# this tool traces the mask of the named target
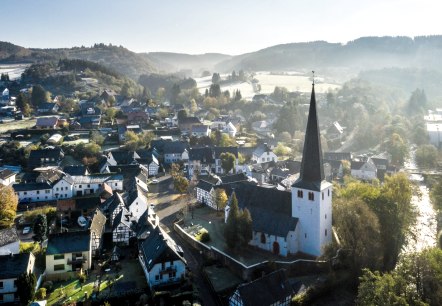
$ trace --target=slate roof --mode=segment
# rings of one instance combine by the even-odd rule
[[[76,203],[76,207],[78,210],[89,209],[93,209],[99,207],[101,203],[101,201],[100,197],[94,196],[90,197],[79,197],[75,199]]]
[[[202,122],[196,117],[182,117],[184,118],[180,118],[179,123],[180,124],[199,124]]]
[[[98,209],[96,209],[93,215],[92,220],[90,224],[90,228],[89,228],[91,232],[95,233],[96,236],[101,237],[104,231],[106,220],[106,218],[104,214]]]
[[[7,179],[12,176],[16,175],[16,173],[8,169],[3,169],[5,170],[0,171],[0,179],[4,180]]]
[[[0,255],[0,280],[18,278],[19,275],[26,271],[31,255],[30,253],[22,253],[20,254],[14,254],[13,256],[9,255]]]
[[[361,169],[361,167],[365,164],[367,163],[363,161],[351,161],[351,169],[353,170],[357,170]]]
[[[16,184],[12,185],[13,188],[15,192],[25,191],[38,190],[52,189],[52,187],[47,183],[19,183],[21,184]]]
[[[86,175],[87,172],[88,174],[88,170],[87,166],[81,165],[69,165],[71,166],[66,166],[63,168],[63,172],[65,172],[65,173],[73,176]]]
[[[31,159],[50,158],[55,158],[56,160],[63,157],[65,155],[64,154],[61,148],[57,147],[58,148],[41,149],[31,150],[30,153],[29,157],[30,161]]]
[[[142,252],[144,261],[147,268],[149,270],[157,263],[174,261],[176,260],[180,260],[186,263],[185,259],[178,253],[183,251],[179,246],[174,243],[174,241],[167,237],[159,227],[154,228],[149,235],[141,244],[140,251]]]
[[[276,235],[282,237],[286,237],[287,233],[295,230],[298,222],[298,218],[292,218],[291,196],[291,192],[276,190],[278,189],[260,187],[256,185],[243,182],[241,183],[226,186],[229,196],[234,191],[238,200],[238,204],[241,209],[247,208],[251,212],[253,230],[259,232],[264,232],[271,235]],[[278,219],[278,223],[274,221]]]
[[[248,178],[246,174],[242,173],[238,173],[236,174],[221,176],[222,184],[228,184],[240,182],[244,181],[248,181]]]
[[[93,175],[81,176],[72,176],[73,180],[75,184],[84,184],[103,183],[112,180],[123,180],[123,175],[119,174],[110,175],[108,174],[101,175],[97,174]]]
[[[163,150],[164,154],[170,154],[179,153],[183,153],[186,148],[187,150],[188,144],[180,141],[167,141],[164,143]]]
[[[134,152],[132,151],[111,151],[109,153],[119,165],[122,164],[131,164],[135,162],[136,162],[136,158],[140,157]]]
[[[189,160],[191,161],[195,160],[200,161],[204,163],[214,163],[214,159],[213,155],[212,148],[208,147],[203,147],[201,148],[191,148],[189,151]]]
[[[350,156],[353,155],[349,152],[324,152],[324,154],[323,158],[329,160],[334,160],[338,161],[345,160],[351,161],[352,157]]]
[[[199,180],[198,184],[197,184],[196,188],[199,188],[205,191],[210,192],[211,190],[215,185],[203,180]]]
[[[272,152],[271,148],[266,144],[260,144],[262,145],[258,145],[253,151],[253,154],[257,156],[261,156],[264,152]]]
[[[57,125],[58,119],[59,121],[58,117],[39,117],[41,118],[37,118],[36,125],[37,126],[45,126],[43,127],[49,126],[53,126]]]
[[[321,183],[325,178],[323,166],[323,162],[321,144],[321,140],[316,108],[316,103],[314,85],[313,83],[312,89],[309,112],[305,136],[302,161],[300,175],[297,181],[292,185],[294,187],[317,191],[321,191]]]
[[[0,247],[19,241],[18,235],[16,230],[13,226],[13,228],[8,228],[0,230]]]
[[[286,297],[291,296],[293,292],[292,288],[283,269],[275,271],[253,281],[245,284],[239,285],[237,289],[239,293],[244,306],[267,305],[273,305],[284,301]]]
[[[200,124],[194,124],[196,125],[192,125],[191,132],[194,133],[207,133],[209,129],[209,127],[208,125]]]
[[[91,250],[90,241],[91,243],[90,231],[89,230],[85,231],[70,232],[58,233],[49,235],[48,246],[46,251],[46,255],[62,254],[87,251]]]

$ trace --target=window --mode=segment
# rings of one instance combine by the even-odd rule
[[[155,278],[155,280],[159,280],[159,275],[156,275]]]
[[[39,191],[35,192],[38,194],[41,192]]]
[[[324,200],[324,192],[322,192],[322,200]]]
[[[27,192],[25,190],[24,195],[27,195]]]
[[[90,188],[90,184],[88,184],[87,187]]]
[[[327,219],[327,214],[325,214],[325,219]]]
[[[68,190],[68,187],[65,187],[65,190]]]
[[[314,201],[314,193],[313,192],[309,192],[308,195],[308,199],[312,201]]]
[[[82,188],[82,185],[79,185],[79,188]]]
[[[330,189],[328,189],[328,196],[330,196]]]
[[[117,183],[115,183],[115,186],[117,186]]]
[[[48,194],[50,193],[50,190],[45,190],[45,193]]]
[[[0,302],[3,302],[3,294],[0,294]]]
[[[327,236],[327,229],[325,229],[325,236]]]
[[[303,198],[303,191],[302,190],[298,190],[297,192],[298,198]]]
[[[173,277],[173,273],[171,272],[169,272],[169,278],[172,278]]]
[[[165,270],[165,263],[163,263],[165,262],[161,263],[161,270]]]
[[[56,191],[59,191],[59,188],[57,186]]]
[[[64,254],[57,254],[55,255],[54,256],[54,260],[58,260],[63,259],[65,258]]]
[[[17,288],[17,280],[14,280],[14,282],[13,287],[16,288]]]
[[[261,233],[260,242],[263,244],[267,243],[266,242],[266,235],[263,233]]]
[[[0,281],[0,289],[3,289],[4,285],[3,281]]]
[[[305,239],[307,239],[307,233],[305,233]]]
[[[61,271],[65,270],[65,265],[63,264],[57,264],[59,265],[54,265],[54,271]]]

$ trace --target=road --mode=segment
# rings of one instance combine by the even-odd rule
[[[213,306],[219,305],[217,296],[215,296],[201,271],[203,260],[202,255],[187,244],[173,229],[173,224],[176,219],[176,214],[188,204],[188,198],[185,196],[179,195],[174,192],[173,183],[170,176],[166,176],[158,179],[158,183],[149,185],[149,201],[154,204],[156,213],[160,219],[161,226],[171,237],[178,244],[183,248],[185,258],[192,273],[192,280],[198,290],[202,305]]]

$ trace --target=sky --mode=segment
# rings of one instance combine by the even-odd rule
[[[162,51],[195,54],[214,52],[235,55],[254,51],[279,44],[320,40],[345,43],[363,36],[412,36],[442,34],[442,28],[439,21],[442,3],[437,0],[274,0],[137,0],[17,0],[1,1],[3,26],[0,35],[0,40],[26,47],[43,48],[54,48],[80,46],[90,46],[96,43],[121,45],[135,52],[151,52]]]

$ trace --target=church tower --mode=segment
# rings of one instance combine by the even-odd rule
[[[297,229],[298,233],[299,251],[308,254],[316,256],[322,255],[324,246],[332,242],[332,184],[328,182],[324,179],[324,175],[320,133],[317,115],[314,82],[313,83],[305,138],[302,161],[299,179],[292,186],[292,216],[298,218],[298,222]]]

